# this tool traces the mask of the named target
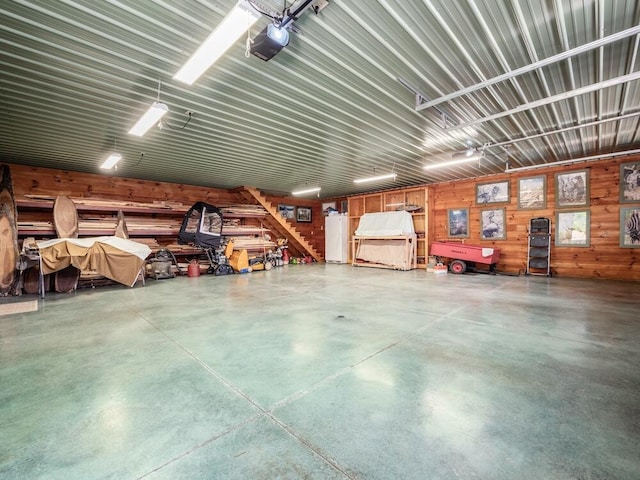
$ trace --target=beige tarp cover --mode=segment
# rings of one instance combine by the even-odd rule
[[[392,266],[403,270],[410,269],[413,261],[411,242],[415,242],[415,233],[412,216],[408,211],[392,211],[388,212],[367,213],[361,216],[359,224],[354,236],[359,239],[355,258],[363,261]]]
[[[356,258],[360,260],[392,266],[403,269],[409,269],[407,254],[405,247],[405,242],[392,239],[383,240],[379,239],[369,239],[365,238],[360,241],[356,254]]]
[[[83,271],[92,270],[105,277],[128,286],[134,286],[140,270],[151,250],[147,245],[113,236],[105,236],[101,237],[77,238],[63,238],[37,242],[42,260],[43,274],[49,274],[61,270],[71,265]]]
[[[360,219],[355,235],[372,237],[377,236],[388,236],[411,235],[415,233],[412,215],[406,211],[391,211],[389,212],[365,213]]]

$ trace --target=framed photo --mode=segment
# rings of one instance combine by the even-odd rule
[[[640,202],[640,162],[624,163],[620,165],[620,203]]]
[[[296,218],[297,222],[311,222],[311,216],[312,212],[311,208],[307,207],[297,207],[296,212]]]
[[[465,238],[469,237],[469,225],[468,227],[469,211],[466,207],[462,209],[448,209],[448,236],[456,238]]]
[[[337,211],[336,206],[336,202],[334,201],[335,202],[330,202],[322,203],[322,211],[324,215],[328,215],[330,210]]]
[[[575,210],[575,211],[556,212],[556,246],[581,247],[588,247],[590,244],[590,214],[589,210]]]
[[[620,209],[620,247],[629,248],[640,248],[640,207],[627,207]]]
[[[481,239],[486,240],[491,240],[506,239],[505,214],[505,208],[499,208],[497,209],[489,209],[481,211]]]
[[[348,200],[342,200],[341,205],[341,213],[344,213],[342,214],[348,213]]]
[[[279,204],[278,207],[278,212],[286,219],[294,219],[295,206],[289,205]]]
[[[476,200],[477,204],[507,203],[509,202],[510,198],[509,186],[510,182],[508,181],[480,184],[476,185]]]
[[[565,173],[559,173],[555,175],[556,185],[556,207],[560,208],[564,207],[589,206],[589,181],[588,170],[581,170]]]
[[[519,179],[518,188],[518,209],[542,209],[546,208],[546,175],[524,178]]]

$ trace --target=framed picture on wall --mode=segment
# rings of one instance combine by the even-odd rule
[[[522,178],[518,180],[518,209],[542,209],[546,208],[546,175],[541,176]]]
[[[620,165],[620,203],[640,202],[640,162],[624,163]]]
[[[291,205],[278,204],[278,212],[286,219],[294,219],[295,207]]]
[[[509,185],[510,181],[502,181],[504,182],[485,183],[476,185],[476,203],[479,204],[504,203],[508,203],[510,199]]]
[[[469,215],[469,211],[466,207],[461,209],[448,209],[448,236],[454,238],[464,238],[469,237],[469,227],[468,223]]]
[[[348,200],[342,200],[341,203],[341,208],[340,212],[344,214],[347,213],[348,213]]]
[[[589,181],[588,170],[581,170],[565,173],[559,173],[555,175],[556,185],[556,206],[560,208],[564,207],[589,206]]]
[[[629,248],[640,248],[640,206],[638,207],[626,207],[620,209],[620,247]]]
[[[328,215],[330,211],[337,211],[336,207],[336,203],[335,201],[333,202],[328,202],[322,203],[322,211],[324,215]]]
[[[590,214],[589,210],[577,210],[571,211],[556,212],[556,246],[579,247],[588,247],[590,244]]]
[[[481,211],[481,239],[486,240],[493,240],[506,239],[505,212],[505,208],[499,208],[497,209],[489,209]]]
[[[312,215],[312,211],[311,208],[307,207],[297,207],[296,212],[296,221],[299,222],[311,222]]]

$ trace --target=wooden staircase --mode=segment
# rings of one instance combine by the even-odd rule
[[[234,191],[253,204],[257,203],[264,207],[269,214],[263,220],[267,227],[272,231],[283,237],[287,238],[290,251],[310,256],[318,262],[323,262],[324,260],[320,253],[298,232],[296,228],[292,225],[282,216],[274,205],[255,187],[250,187],[245,186],[235,189]]]

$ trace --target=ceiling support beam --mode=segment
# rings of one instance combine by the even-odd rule
[[[631,36],[640,35],[640,25],[622,31],[569,50],[511,71],[457,91],[433,100],[427,101],[422,103],[416,107],[416,111],[420,111],[424,109],[432,107],[489,86],[549,65],[615,42]]]
[[[566,92],[518,106],[516,108],[473,120],[465,123],[461,123],[447,128],[450,130],[455,130],[464,128],[518,113],[549,104],[568,99],[584,94],[593,92],[621,84],[640,79],[640,71],[630,74],[621,76]]]
[[[419,90],[404,79],[400,77],[397,77],[397,81],[415,95],[415,106],[417,112],[418,106],[425,100],[428,98],[422,94]],[[447,123],[453,123],[450,115],[445,111],[437,107],[434,109],[440,114],[442,123],[441,128],[446,129],[447,127]]]
[[[578,158],[576,159],[570,159],[556,162],[525,166],[521,167],[509,168],[508,163],[505,169],[505,173],[511,173],[513,172],[529,170],[541,168],[547,168],[555,166],[566,165],[581,162],[587,162],[600,160],[608,158],[616,158],[622,156],[636,155],[640,153],[640,149],[630,150],[610,153]]]
[[[596,126],[604,123],[623,120],[640,115],[640,111],[604,119],[581,124],[541,133],[506,141],[488,144],[483,148],[491,148],[506,147],[513,144],[525,141],[527,141],[551,135],[563,133],[572,130],[586,128],[592,126]]]

